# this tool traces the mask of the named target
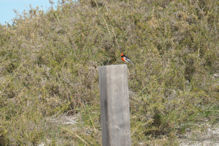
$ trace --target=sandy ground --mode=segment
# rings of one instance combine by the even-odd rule
[[[207,125],[207,127],[206,131],[203,132],[199,131],[195,131],[187,133],[184,138],[180,138],[179,140],[180,144],[180,146],[219,146],[219,123],[213,126]]]

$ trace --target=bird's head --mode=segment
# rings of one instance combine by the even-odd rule
[[[123,52],[122,54],[121,52],[121,56],[124,56]]]

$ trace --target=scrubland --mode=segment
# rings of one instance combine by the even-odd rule
[[[98,79],[98,66],[114,64],[121,64],[120,53],[123,52],[128,55],[135,65],[128,65],[129,71],[129,80],[131,123],[131,135],[133,145],[179,145],[178,138],[187,132],[197,129],[205,130],[204,122],[214,126],[219,120],[219,23],[219,1],[215,0],[112,0],[81,0],[77,2],[62,0],[57,7],[45,12],[37,8],[33,8],[21,14],[10,24],[0,26],[0,145],[36,145],[40,144],[51,145],[101,145],[100,110]],[[66,124],[65,118],[72,119]]]

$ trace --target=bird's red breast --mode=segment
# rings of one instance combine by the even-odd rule
[[[125,57],[121,57],[121,60],[125,62],[126,62]]]
[[[122,52],[121,55],[121,60],[125,62],[127,62],[125,60],[125,56]]]

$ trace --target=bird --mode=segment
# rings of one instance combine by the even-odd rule
[[[130,63],[134,65],[134,63],[126,56],[122,53],[121,54],[121,60],[126,63]]]

